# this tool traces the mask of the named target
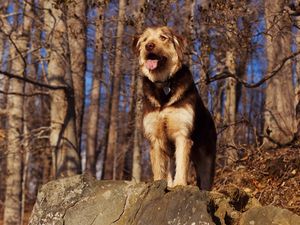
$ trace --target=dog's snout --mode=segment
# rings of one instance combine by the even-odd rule
[[[145,47],[147,51],[151,51],[155,48],[155,44],[152,42],[151,42],[147,44],[146,45]]]

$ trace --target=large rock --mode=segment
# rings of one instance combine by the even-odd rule
[[[300,217],[287,210],[278,208],[273,206],[267,206],[263,207],[258,207],[252,208],[243,214],[240,221],[240,225],[258,225],[262,224],[267,225],[300,225]]]
[[[146,184],[142,183],[136,184],[131,182],[121,181],[97,181],[90,177],[82,175],[66,178],[53,181],[43,186],[39,192],[30,220],[30,225],[103,225],[111,224],[122,225],[188,225],[195,225],[199,224],[206,225],[232,225],[236,224],[247,225],[271,224],[266,219],[262,224],[261,220],[264,213],[265,207],[261,207],[257,201],[238,189],[230,189],[223,193],[209,192],[200,191],[197,187],[179,187],[171,190],[167,189],[165,181],[160,181]],[[292,217],[292,221],[284,220],[285,223],[274,223],[272,224],[292,225],[300,225],[300,221],[299,217],[286,210],[281,215]],[[273,207],[276,213],[266,213],[271,217],[276,216],[276,221],[283,221],[279,219],[282,209]]]

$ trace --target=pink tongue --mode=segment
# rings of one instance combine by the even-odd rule
[[[155,70],[153,69],[157,68],[158,62],[158,60],[152,60],[148,59],[146,62],[146,68],[150,70]]]

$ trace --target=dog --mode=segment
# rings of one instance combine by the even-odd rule
[[[133,44],[133,48],[138,56],[140,68],[143,74],[142,78],[143,86],[143,124],[144,134],[150,145],[150,156],[154,180],[167,180],[168,187],[183,186],[187,185],[190,161],[192,161],[195,168],[197,180],[197,186],[204,190],[211,190],[214,178],[216,149],[216,143],[217,137],[214,122],[209,112],[204,106],[194,82],[191,72],[183,62],[184,53],[186,45],[185,39],[177,34],[169,27],[164,26],[162,27],[149,27],[141,34],[134,37]]]

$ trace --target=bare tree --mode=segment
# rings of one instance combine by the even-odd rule
[[[143,96],[142,87],[142,79],[140,75],[139,77],[139,69],[137,63],[134,63],[134,68],[138,67],[137,68],[137,71],[135,68],[136,84],[136,99],[135,114],[133,138],[133,150],[132,173],[132,179],[136,181],[136,182],[140,182],[142,177],[141,158],[142,140],[143,142],[142,135],[143,131],[142,124],[142,112],[143,108],[142,101]],[[141,33],[144,25],[145,15],[143,12],[146,3],[145,0],[141,0],[143,1],[139,1],[139,4],[136,13],[137,22],[136,25],[136,29],[137,33]]]
[[[32,93],[34,89],[34,86],[25,82],[24,85],[24,93],[25,95],[23,99],[23,156],[22,160],[23,164],[22,178],[22,182],[21,211],[21,220],[23,225],[26,205],[26,195],[29,171],[29,164],[33,154],[33,147],[30,142],[31,138],[32,140],[31,133],[32,129],[35,124],[34,123],[32,117],[36,112],[32,112],[32,105],[34,105],[37,99],[33,96],[27,96],[27,94]],[[33,0],[29,0],[25,9],[24,16],[24,25],[28,26],[26,29],[25,35],[27,36],[27,44],[28,52],[34,52],[38,47],[38,42],[37,35],[40,31],[38,29],[34,29],[34,23],[33,18],[35,17],[34,12],[34,7]],[[32,53],[30,55],[31,60],[27,59],[27,76],[34,80],[37,74],[36,67],[34,63],[36,59],[36,54]],[[35,30],[33,37],[29,33]],[[34,38],[34,40],[31,39]]]
[[[273,146],[277,143],[283,144],[289,142],[293,139],[293,135],[295,131],[295,125],[294,92],[292,82],[292,70],[291,63],[287,62],[281,69],[277,74],[277,75],[267,81],[265,105],[265,122],[264,126],[265,132],[265,136],[263,146],[267,148]],[[265,18],[267,34],[266,37],[266,50],[268,62],[268,72],[272,71],[280,62],[284,58],[291,54],[291,24],[287,14],[284,10],[285,0],[279,0],[273,1],[269,0],[265,0]]]
[[[193,62],[193,56],[195,52],[194,45],[195,38],[194,31],[195,30],[194,23],[194,18],[195,2],[196,4],[195,0],[186,0],[184,4],[184,9],[186,16],[184,17],[184,21],[186,25],[184,28],[185,37],[186,37],[188,44],[188,65],[192,67],[194,63]]]
[[[13,225],[21,223],[21,209],[20,198],[22,190],[21,186],[22,176],[22,157],[23,113],[23,105],[24,101],[23,94],[24,84],[21,80],[11,79],[9,86],[9,93],[7,100],[8,121],[7,138],[7,159],[6,157],[7,168],[6,191],[5,195],[4,222],[5,225]],[[13,30],[11,34],[11,39],[12,45],[10,49],[10,55],[13,60],[12,63],[12,73],[22,77],[25,75],[26,61],[25,56],[27,53],[27,46],[29,42],[29,34],[31,26],[31,18],[24,16],[23,19],[23,24],[19,24],[16,30]],[[30,4],[26,3],[24,6],[25,13],[30,9]]]
[[[109,127],[108,140],[106,154],[104,172],[104,179],[115,179],[116,173],[114,172],[116,167],[117,157],[116,153],[118,149],[118,123],[119,93],[121,74],[122,45],[124,29],[124,24],[126,0],[119,0],[119,9],[117,29],[116,53],[115,58],[115,64],[113,77],[113,81],[112,100],[111,107],[110,122]]]
[[[48,69],[48,75],[49,83],[54,86],[64,86],[65,89],[50,91],[51,103],[51,121],[50,144],[52,148],[53,172],[52,170],[53,176],[60,175],[70,175],[78,173],[80,167],[80,163],[78,151],[78,143],[76,130],[73,85],[71,75],[70,62],[68,57],[69,53],[69,48],[67,40],[67,32],[65,17],[63,10],[65,6],[63,3],[59,4],[54,1],[45,1],[44,5],[46,9],[45,14],[45,27],[47,34],[47,38],[50,44],[50,48],[47,49],[49,58]]]
[[[227,127],[224,134],[224,140],[231,145],[235,145],[235,127],[233,126],[236,120],[236,80],[233,78],[226,78],[225,97],[226,95],[224,106],[224,121]],[[227,70],[232,74],[236,74],[236,53],[233,47],[229,46],[229,48],[226,52],[226,58],[225,65]],[[230,147],[226,150],[227,158],[227,163],[230,164],[238,159],[237,153],[235,148]],[[231,21],[227,26],[227,36],[230,41],[233,37],[234,39],[233,34],[236,29],[235,21]]]
[[[78,150],[80,151],[81,144],[82,126],[84,108],[85,88],[85,81],[86,59],[86,14],[87,0],[75,0],[70,2],[67,6],[68,9],[67,14],[67,26],[68,40],[70,55],[70,62],[71,76],[73,84],[74,90],[74,96],[76,129],[76,133],[78,145]]]
[[[95,44],[94,48],[95,52],[94,59],[94,74],[92,82],[92,87],[91,92],[89,110],[88,108],[87,128],[86,133],[87,131],[86,166],[86,171],[90,174],[94,176],[96,175],[96,162],[97,154],[96,156],[97,144],[97,132],[98,128],[100,100],[100,88],[102,75],[103,71],[102,69],[103,65],[102,61],[103,57],[103,42],[104,20],[104,15],[105,5],[101,3],[97,8],[97,13],[95,25],[96,26],[95,37]]]
[[[2,27],[2,32],[0,32],[0,67],[2,66],[4,54],[5,44],[6,39],[5,34],[8,34],[10,29],[10,27],[7,20],[5,19],[0,19],[1,29]],[[4,15],[7,8],[9,2],[7,1],[5,2],[4,2],[0,10],[0,15]]]
[[[300,138],[300,55],[298,55],[296,59],[296,81],[295,96],[296,114],[296,120],[297,118],[296,124],[297,126],[296,137],[299,142]],[[298,51],[300,48],[300,17],[299,15],[294,18],[294,24],[296,28],[296,35],[295,39]],[[300,1],[298,1],[298,8],[300,5]]]
[[[138,66],[135,61],[132,64],[131,72],[132,70],[132,75],[130,83],[130,89],[129,110],[128,117],[127,121],[128,125],[126,129],[125,140],[122,141],[125,145],[125,150],[123,170],[123,179],[127,179],[127,180],[132,178],[133,154],[134,136],[135,122],[136,106],[138,105],[136,93],[137,91],[137,86],[138,70],[139,70]]]
[[[9,51],[9,44],[13,44],[9,41],[9,35],[13,27],[12,25],[11,27],[6,17],[0,17],[1,30],[0,35],[0,68],[2,69],[4,62],[5,55],[6,51]],[[9,78],[5,76],[1,76],[1,81],[0,85],[1,89],[5,92],[7,92],[9,83],[8,79]],[[9,0],[3,3],[3,4],[0,11],[0,15],[4,15],[6,10],[7,10],[9,4]],[[3,108],[7,106],[6,105],[7,95],[2,95],[1,98],[1,105]],[[1,117],[1,125],[2,127],[5,123],[4,121]],[[14,23],[16,23],[15,21],[14,19]],[[7,49],[4,48],[7,47]]]
[[[200,49],[201,53],[200,60],[200,77],[199,88],[201,97],[203,101],[206,106],[208,105],[208,85],[206,81],[207,76],[209,72],[209,68],[210,64],[209,57],[210,52],[209,47],[210,49],[209,36],[209,28],[207,22],[205,21],[208,15],[207,16],[207,11],[209,10],[208,6],[209,2],[206,0],[201,2],[199,7],[200,17],[199,32],[201,36],[201,40]]]

